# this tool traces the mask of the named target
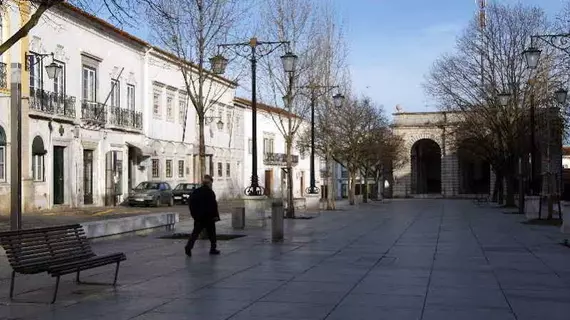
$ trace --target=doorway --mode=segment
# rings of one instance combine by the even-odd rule
[[[273,171],[271,170],[265,170],[265,184],[264,195],[268,196],[266,197],[271,197],[272,191],[272,175]]]
[[[59,146],[54,146],[53,151],[53,203],[56,205],[64,203],[64,154],[65,147]]]
[[[412,146],[411,155],[411,174],[412,178],[411,183],[412,194],[441,194],[441,149],[437,143],[430,139],[421,139]]]
[[[83,150],[83,163],[84,169],[83,167],[84,172],[83,179],[84,179],[83,183],[84,193],[84,204],[89,205],[93,204],[93,150]]]

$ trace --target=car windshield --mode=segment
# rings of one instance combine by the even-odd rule
[[[195,184],[178,184],[174,190],[192,190],[196,188],[198,186]]]
[[[149,182],[143,182],[139,184],[134,190],[159,190],[159,183]]]

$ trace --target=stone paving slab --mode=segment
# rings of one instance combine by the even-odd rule
[[[16,287],[19,295],[15,303],[7,301],[9,266],[0,257],[0,319],[173,319],[274,319],[396,319],[400,320],[479,319],[567,319],[570,312],[570,249],[557,244],[561,240],[558,228],[521,225],[519,216],[502,214],[499,209],[474,206],[471,201],[448,200],[396,200],[388,203],[364,205],[354,209],[322,213],[312,220],[286,220],[286,240],[278,245],[270,243],[270,230],[261,228],[238,231],[247,237],[220,242],[221,256],[208,256],[208,241],[199,241],[190,259],[183,255],[184,240],[157,239],[163,232],[124,236],[94,242],[94,250],[99,253],[124,251],[128,258],[122,267],[117,288],[74,285],[71,275],[62,282],[58,302],[54,305],[45,304],[51,297],[54,280],[44,275],[19,276]],[[86,280],[111,281],[112,267],[85,272]],[[236,233],[229,228],[229,219],[224,219],[219,226],[220,233]],[[191,221],[184,221],[176,227],[178,232],[191,229]]]

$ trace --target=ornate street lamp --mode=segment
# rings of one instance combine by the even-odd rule
[[[252,158],[252,167],[251,184],[245,190],[245,194],[249,196],[256,196],[263,195],[263,189],[259,184],[259,178],[257,172],[257,118],[256,114],[257,108],[257,92],[256,81],[257,61],[262,58],[268,55],[280,47],[290,45],[290,41],[276,41],[272,42],[262,41],[258,41],[255,37],[246,42],[242,43],[220,44],[217,48],[238,48],[245,49],[245,51],[239,50],[233,50],[237,55],[249,60],[251,62],[252,90]],[[228,64],[228,60],[220,54],[210,58],[211,67],[212,73],[220,75],[224,73]],[[288,50],[281,58],[285,71],[289,73],[293,72],[296,65],[297,56],[292,53]],[[261,49],[266,48],[266,50],[257,50],[258,46]]]
[[[541,50],[533,46],[529,47],[531,48],[526,49],[523,53],[524,58],[529,69],[535,69],[537,68],[541,53]]]
[[[498,94],[497,98],[500,106],[505,107],[507,106],[510,100],[511,96],[511,94],[507,92],[503,92],[499,94]]]
[[[49,65],[45,67],[46,71],[47,74],[49,79],[60,78],[61,76],[62,71],[62,67],[60,66],[56,63],[52,61]]]
[[[555,95],[556,99],[557,102],[562,105],[566,103],[568,92],[567,90],[563,88],[559,88],[559,89],[555,91]]]
[[[345,99],[344,95],[337,93],[337,94],[333,96],[333,100],[334,106],[338,108],[342,107],[342,105]]]
[[[288,52],[282,56],[281,55],[281,59],[283,66],[284,71],[288,73],[291,73],[295,71],[298,58],[299,57],[291,52]]]
[[[225,73],[226,68],[228,64],[228,59],[223,56],[220,54],[217,55],[209,59],[211,65],[211,69],[212,73],[219,75]]]

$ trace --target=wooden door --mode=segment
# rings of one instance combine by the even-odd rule
[[[88,205],[93,204],[93,150],[83,150],[83,166],[84,174],[83,178],[84,184],[83,188],[84,192],[84,204]]]
[[[264,194],[269,197],[271,197],[272,191],[272,170],[266,170],[265,173],[265,190]]]
[[[55,146],[53,154],[53,204],[64,204],[64,151],[65,147]]]

